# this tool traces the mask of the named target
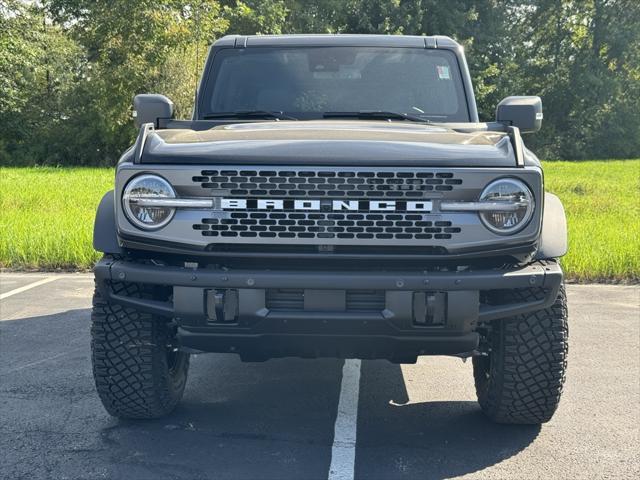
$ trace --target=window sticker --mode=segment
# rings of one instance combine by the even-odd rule
[[[448,80],[450,79],[450,75],[449,68],[448,66],[437,66],[437,70],[439,79],[444,80]]]

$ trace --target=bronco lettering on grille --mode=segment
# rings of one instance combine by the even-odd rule
[[[432,201],[428,200],[405,201],[385,200],[311,200],[265,199],[255,198],[251,199],[221,198],[221,206],[222,210],[276,210],[299,211],[396,211],[423,212],[432,212]]]

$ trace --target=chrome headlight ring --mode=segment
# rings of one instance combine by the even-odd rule
[[[143,174],[135,177],[129,181],[124,190],[122,197],[122,204],[125,215],[131,224],[142,230],[157,230],[165,226],[172,220],[176,209],[172,207],[161,205],[154,205],[154,201],[171,199],[177,197],[175,191],[169,182],[160,176],[149,174]]]
[[[511,178],[500,178],[490,183],[483,191],[479,199],[480,203],[490,203],[496,206],[488,211],[479,211],[479,216],[486,228],[499,235],[511,235],[525,228],[533,216],[535,209],[535,199],[529,187],[519,179]],[[504,203],[504,210],[500,209],[500,203]]]

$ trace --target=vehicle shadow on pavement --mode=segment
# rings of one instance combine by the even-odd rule
[[[243,363],[234,355],[207,354],[193,357],[185,398],[172,414],[159,420],[143,421],[115,421],[101,432],[103,442],[110,446],[110,457],[119,457],[118,464],[114,463],[108,467],[109,475],[127,478],[161,478],[270,479],[327,478],[343,361],[330,359],[313,361],[293,359],[273,360],[263,363]]]
[[[356,478],[384,479],[413,478],[443,479],[476,472],[516,455],[532,443],[540,432],[540,426],[524,425],[497,425],[486,419],[476,401],[430,401],[419,403],[410,403],[401,367],[384,361],[363,362],[358,423],[358,446],[356,458]],[[425,368],[425,375],[429,375],[429,370]]]
[[[344,361],[333,359],[304,360],[294,359],[271,360],[264,363],[242,363],[236,355],[194,355],[184,399],[173,413],[162,419],[146,421],[124,421],[110,417],[99,402],[91,374],[89,309],[76,309],[52,315],[24,318],[2,322],[0,404],[0,446],[6,458],[0,469],[1,478],[54,478],[217,479],[310,479],[327,477]],[[357,440],[356,478],[444,478],[475,472],[511,457],[526,448],[538,436],[539,427],[496,426],[485,419],[475,401],[409,403],[401,368],[385,361],[362,362]]]
[[[284,359],[258,363],[242,363],[236,355],[193,355],[185,396],[173,413],[161,419],[144,421],[119,420],[109,416],[103,408],[96,393],[91,370],[89,309],[76,309],[50,315],[19,318],[1,322],[0,369],[0,450],[4,453],[0,466],[0,478],[70,478],[74,479],[129,478],[138,480],[183,479],[271,479],[326,478],[329,466],[343,361],[334,359],[312,360]]]

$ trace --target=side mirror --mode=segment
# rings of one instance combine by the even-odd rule
[[[175,109],[172,101],[163,95],[157,94],[139,94],[134,97],[133,104],[134,112],[133,110],[134,123],[137,128],[146,123],[153,123],[157,128],[158,124],[158,119],[168,119],[173,118]]]
[[[498,105],[496,111],[496,121],[502,123],[519,128],[522,133],[528,133],[537,132],[541,128],[543,116],[541,99],[537,96],[510,96],[502,100]]]

